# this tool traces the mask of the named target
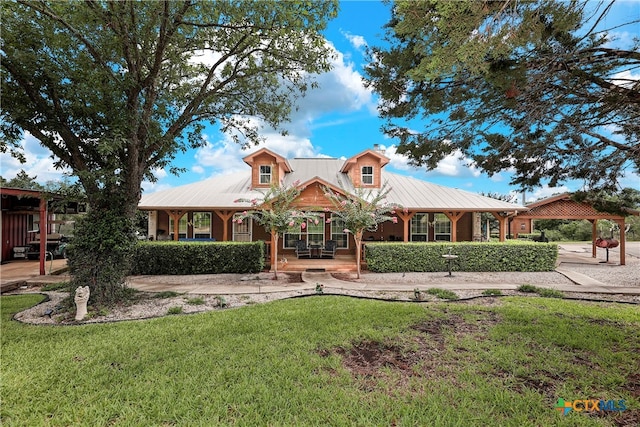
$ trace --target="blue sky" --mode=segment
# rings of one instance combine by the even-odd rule
[[[299,103],[299,110],[293,114],[288,125],[289,135],[285,137],[274,131],[265,130],[266,144],[244,151],[226,136],[217,132],[214,127],[207,128],[204,135],[207,142],[205,147],[178,155],[173,165],[187,169],[179,177],[162,170],[156,171],[158,182],[142,184],[145,194],[202,180],[214,176],[249,169],[241,158],[264,146],[286,157],[349,157],[377,144],[386,149],[385,153],[391,160],[387,170],[412,176],[442,185],[477,192],[508,194],[519,189],[509,186],[510,172],[504,171],[491,177],[479,170],[467,166],[467,162],[454,156],[444,159],[433,172],[410,167],[405,158],[395,153],[395,141],[386,137],[380,130],[382,122],[377,116],[376,106],[377,96],[364,87],[362,80],[366,46],[380,45],[384,26],[390,18],[390,5],[375,1],[342,1],[339,16],[330,22],[325,34],[329,43],[336,49],[332,72],[319,76],[320,88],[309,92]],[[62,172],[54,170],[48,150],[40,146],[32,136],[26,134],[23,145],[28,161],[23,166],[4,154],[0,154],[2,165],[1,176],[11,179],[21,168],[40,182],[59,178]],[[608,28],[633,19],[640,20],[640,0],[619,1],[604,23]],[[529,201],[561,192],[580,190],[580,182],[569,182],[557,188],[541,187],[527,194]],[[640,36],[640,23],[615,30],[620,43],[627,44],[631,38]],[[630,174],[621,179],[623,186],[640,188],[640,177]],[[640,78],[640,70],[636,70],[633,77]]]

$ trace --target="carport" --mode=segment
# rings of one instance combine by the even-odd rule
[[[524,229],[533,230],[533,220],[541,219],[588,220],[592,225],[592,257],[596,258],[596,241],[598,237],[597,224],[598,220],[609,220],[618,224],[620,231],[620,237],[619,241],[620,249],[620,265],[626,265],[625,240],[625,216],[599,211],[589,204],[584,202],[578,202],[573,200],[569,192],[554,196],[538,201],[527,206],[530,210],[525,212],[513,214],[510,218],[512,223],[525,224]],[[640,215],[640,211],[626,208],[626,211],[631,215]]]

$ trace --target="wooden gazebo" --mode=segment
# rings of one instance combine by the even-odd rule
[[[592,258],[596,257],[597,226],[597,220],[608,220],[616,222],[618,224],[620,231],[619,245],[620,249],[620,264],[624,266],[626,262],[625,241],[625,216],[599,211],[589,204],[584,202],[578,202],[573,200],[570,193],[564,193],[544,199],[528,205],[529,211],[519,213],[512,215],[511,220],[527,226],[522,228],[532,230],[533,226],[532,221],[538,219],[588,220],[592,225]],[[632,209],[627,209],[628,215],[640,215],[640,211]]]

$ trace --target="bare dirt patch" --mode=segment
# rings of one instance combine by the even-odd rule
[[[499,321],[499,317],[495,313],[478,311],[476,321],[469,322],[457,315],[426,320],[411,327],[418,334],[412,334],[408,337],[382,342],[367,340],[354,343],[349,348],[339,347],[319,352],[324,358],[334,353],[341,356],[343,365],[360,382],[363,389],[372,390],[379,381],[384,384],[393,383],[396,391],[411,391],[406,389],[410,377],[437,378],[447,378],[455,382],[457,359],[465,357],[466,350],[462,348],[455,348],[457,354],[454,358],[442,357],[446,350],[446,342],[451,339],[458,341],[470,336],[474,339],[480,339],[483,332]]]

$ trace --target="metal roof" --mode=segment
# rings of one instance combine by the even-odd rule
[[[251,190],[251,169],[244,172],[220,176],[198,182],[161,191],[143,196],[139,204],[140,209],[148,210],[171,209],[197,210],[216,209],[237,209],[250,206],[250,203],[235,203],[237,199],[246,199],[261,198],[263,193],[259,190]],[[387,196],[388,203],[396,203],[411,210],[434,211],[527,211],[526,207],[483,196],[475,193],[438,185],[411,177],[389,172],[382,170],[382,183],[387,183],[390,190]],[[290,185],[298,180],[302,185],[317,178],[347,192],[353,192],[354,188],[347,174],[340,172],[345,160],[330,158],[315,158],[304,159],[296,158],[288,160],[293,171],[285,176],[284,183]]]

